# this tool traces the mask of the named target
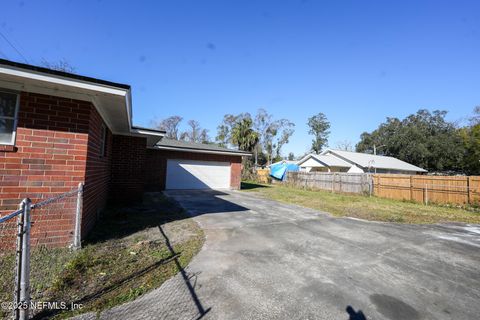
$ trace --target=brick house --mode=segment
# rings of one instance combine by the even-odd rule
[[[74,189],[81,182],[85,183],[82,218],[82,235],[86,235],[95,223],[99,213],[109,200],[127,202],[139,200],[145,190],[223,188],[239,189],[240,184],[241,158],[249,153],[206,145],[174,142],[164,138],[165,132],[132,126],[131,86],[0,59],[0,215],[15,210],[22,198],[30,197],[34,202]],[[43,243],[53,246],[62,246],[70,243],[73,232],[74,218],[71,214],[42,219],[42,224],[35,227],[45,231]]]

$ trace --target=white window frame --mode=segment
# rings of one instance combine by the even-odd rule
[[[17,129],[18,121],[19,104],[20,100],[20,94],[17,92],[13,92],[8,90],[2,89],[0,89],[0,93],[4,93],[16,95],[16,103],[15,108],[14,117],[2,116],[0,116],[0,118],[10,120],[14,120],[12,134],[12,138],[10,142],[0,142],[0,145],[3,145],[14,146],[16,142]]]
[[[101,157],[105,157],[106,156],[107,134],[107,127],[104,125],[106,124],[102,124],[101,131],[101,146],[100,155]]]

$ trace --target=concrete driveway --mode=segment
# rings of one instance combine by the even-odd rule
[[[246,319],[479,319],[480,312],[480,227],[471,225],[407,225],[371,222],[333,217],[313,210],[263,199],[249,193],[231,192],[171,191],[167,194],[175,199],[192,214],[206,232],[206,243],[185,272],[168,281],[160,288],[135,301],[102,313],[101,318],[164,319]]]

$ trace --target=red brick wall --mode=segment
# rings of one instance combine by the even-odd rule
[[[108,166],[108,159],[95,160],[95,155],[98,151],[98,129],[102,121],[92,104],[88,102],[44,95],[22,92],[20,96],[20,104],[16,143],[15,147],[1,146],[0,151],[0,215],[17,209],[18,204],[23,198],[30,197],[34,203],[77,187],[79,182],[84,182],[86,170],[89,174],[84,199],[84,222],[87,229],[91,226],[93,208],[104,204],[105,194],[94,197],[94,185],[99,186],[100,194],[105,191],[105,186],[109,173],[103,172]],[[71,243],[74,221],[74,199],[69,199],[64,202],[64,208],[60,208],[60,203],[48,207],[52,210],[35,210],[32,214],[32,244],[47,244],[51,246],[61,246]]]
[[[147,149],[146,153],[145,172],[145,186],[146,190],[151,191],[165,190],[166,169],[166,155],[159,150]]]
[[[241,175],[241,156],[236,156],[212,154],[200,153],[183,152],[162,150],[148,149],[146,155],[145,176],[146,188],[152,190],[164,190],[166,181],[166,171],[167,159],[178,159],[195,160],[206,161],[231,162],[231,189],[240,189]]]
[[[115,203],[121,203],[137,201],[141,200],[144,190],[145,181],[144,179],[145,175],[144,171],[146,155],[146,138],[138,137],[114,135],[113,138],[111,186],[110,199]]]
[[[98,213],[104,208],[107,202],[110,189],[112,149],[113,143],[113,138],[112,134],[95,108],[92,108],[90,115],[90,120],[88,140],[88,146],[86,166],[84,198],[83,205],[82,228],[82,236],[85,236],[93,227],[98,217]],[[102,156],[102,134],[103,128],[106,128],[106,139],[105,154]]]
[[[242,164],[240,159],[240,162],[237,162],[231,163],[231,185],[232,189],[239,190],[241,186],[241,172]]]
[[[230,162],[232,170],[231,182],[232,188],[240,188],[241,157],[169,151],[146,150],[146,138],[113,135],[108,130],[107,139],[106,156],[101,156],[101,138],[103,121],[93,105],[89,102],[23,92],[20,97],[20,105],[16,144],[14,147],[0,145],[0,215],[16,210],[21,199],[29,197],[34,203],[76,188],[79,182],[85,182],[84,201],[82,217],[82,232],[84,236],[93,226],[100,210],[105,206],[108,197],[117,203],[140,200],[146,184],[160,190],[165,188],[166,158]],[[75,200],[72,196],[66,201],[50,206],[46,209],[35,210],[33,214],[32,243],[53,246],[63,246],[71,243],[74,225]]]

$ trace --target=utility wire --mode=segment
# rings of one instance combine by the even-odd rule
[[[2,51],[0,49],[0,55],[4,57],[5,59],[9,59],[7,55]]]
[[[4,34],[0,31],[0,36],[2,36],[9,45],[21,56],[26,63],[30,63],[28,61],[22,53],[12,44]]]

